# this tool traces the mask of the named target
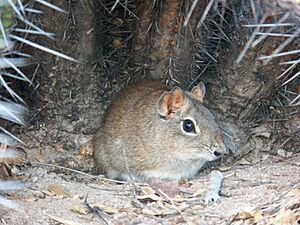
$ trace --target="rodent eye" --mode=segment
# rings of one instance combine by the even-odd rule
[[[183,121],[182,127],[184,131],[189,133],[191,132],[195,132],[195,126],[192,120],[188,119],[187,119]]]

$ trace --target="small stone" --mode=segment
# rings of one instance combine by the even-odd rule
[[[33,197],[41,199],[45,198],[45,194],[40,191],[36,190],[32,190],[34,191],[31,191]]]
[[[278,149],[277,151],[277,155],[278,155],[285,158],[286,156],[286,151],[283,149]]]

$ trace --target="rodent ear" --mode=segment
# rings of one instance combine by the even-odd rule
[[[202,82],[201,81],[198,85],[193,88],[191,92],[195,98],[201,101],[202,103],[205,96],[206,89],[204,83]]]
[[[178,87],[174,87],[171,91],[168,92],[164,92],[159,99],[157,104],[157,108],[160,115],[164,117],[169,118],[174,113],[180,110],[180,109],[183,105],[184,101],[183,91]]]

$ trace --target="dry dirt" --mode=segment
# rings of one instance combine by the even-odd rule
[[[279,156],[270,156],[263,161],[250,165],[243,165],[243,159],[222,173],[225,177],[221,190],[222,194],[220,199],[215,205],[207,206],[203,203],[202,197],[208,184],[210,170],[203,171],[194,179],[182,185],[172,184],[174,188],[179,187],[180,192],[171,199],[163,196],[151,195],[138,203],[133,196],[133,184],[121,184],[88,174],[81,174],[64,169],[60,169],[54,166],[43,164],[44,158],[39,155],[39,151],[49,151],[45,155],[53,157],[53,162],[60,158],[66,160],[66,165],[72,165],[72,158],[76,164],[73,168],[81,168],[81,171],[92,171],[92,162],[90,158],[81,156],[77,153],[72,154],[58,147],[45,146],[43,149],[33,148],[28,152],[32,163],[22,167],[22,171],[26,178],[25,189],[7,194],[9,198],[14,199],[19,205],[19,210],[15,211],[1,207],[0,222],[2,224],[100,224],[229,224],[235,214],[244,211],[249,212],[262,205],[271,203],[288,191],[300,184],[300,154],[295,154],[286,159]],[[136,184],[137,196],[144,196],[147,191],[152,190],[141,184]],[[46,161],[51,161],[48,157]],[[89,209],[89,205],[93,210]]]

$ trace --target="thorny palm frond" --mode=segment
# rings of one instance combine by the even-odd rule
[[[287,48],[300,37],[300,22],[299,13],[300,5],[299,1],[289,0],[281,0],[266,2],[251,0],[251,6],[253,17],[253,22],[242,26],[249,29],[253,29],[252,33],[248,39],[248,40],[235,62],[238,65],[243,59],[249,50],[256,47],[269,37],[277,38],[286,38],[283,42],[276,47],[269,55],[259,57],[257,60],[261,60],[265,66],[273,59],[291,55],[298,59],[282,63],[279,65],[291,65],[277,78],[282,80],[282,86],[286,86],[300,77],[300,71],[295,71],[296,68],[300,66],[300,59],[299,61],[300,49],[295,49],[291,50]],[[229,1],[214,0],[210,0],[203,14],[198,23],[198,28],[202,25],[206,25],[205,23],[209,22],[208,13],[214,11],[218,11],[217,7],[213,7],[213,4],[217,5],[220,4],[224,6],[223,8],[230,11],[235,11],[230,8]],[[198,2],[199,1],[195,0],[191,6],[187,14],[184,22],[184,26],[187,26],[190,18]],[[295,97],[289,102],[290,106],[296,106],[300,105],[300,94],[295,93]],[[198,49],[203,55],[207,55],[207,49]],[[270,18],[274,18],[273,21],[270,22]],[[294,75],[290,73],[294,71]],[[219,27],[222,27],[222,22]],[[210,54],[209,56],[212,60],[211,55]],[[211,29],[209,33],[212,33]]]
[[[30,55],[19,52],[14,49],[15,41],[25,44],[32,47],[65,59],[76,62],[78,62],[73,58],[49,48],[41,45],[32,41],[28,38],[28,34],[34,34],[48,37],[49,38],[53,38],[53,34],[45,31],[33,23],[35,22],[30,19],[32,14],[38,13],[42,13],[42,11],[32,8],[34,3],[43,5],[63,13],[65,12],[56,6],[44,0],[35,0],[30,4],[23,5],[23,1],[3,0],[0,4],[0,50],[0,85],[12,98],[16,103],[10,102],[6,100],[2,101],[0,100],[0,117],[7,120],[18,123],[22,125],[24,124],[24,116],[25,108],[17,103],[24,103],[23,99],[13,90],[10,87],[7,81],[6,77],[12,78],[28,82],[31,86],[32,81],[28,79],[27,75],[23,73],[20,68],[30,64]],[[19,28],[18,25],[25,25],[25,28]],[[5,99],[4,96],[0,94],[0,99]],[[0,138],[0,143],[5,141]],[[15,72],[7,72],[8,69]],[[25,39],[22,34],[27,35]]]
[[[24,5],[22,0],[2,0],[0,3],[0,92],[0,119],[10,121],[22,125],[26,124],[24,115],[26,111],[26,107],[23,107],[24,101],[10,86],[7,77],[10,81],[14,79],[28,82],[31,86],[32,82],[22,70],[21,68],[29,64],[32,56],[21,52],[15,49],[15,43],[18,42],[68,60],[75,62],[78,62],[73,58],[41,45],[30,40],[28,36],[32,34],[44,36],[53,40],[53,34],[45,31],[37,25],[30,19],[33,14],[42,13],[42,11],[32,8],[34,3],[43,5],[59,12],[65,13],[64,11],[56,6],[44,0],[32,0],[32,4],[26,4]],[[0,127],[0,163],[4,162],[8,159],[18,158],[18,151],[7,147],[15,145],[18,142],[25,144],[14,135],[1,126]],[[13,181],[0,181],[0,193],[10,189],[18,189],[22,188],[21,183]],[[10,208],[17,209],[17,203],[0,196],[0,204]],[[7,93],[13,101],[6,98]],[[22,34],[26,35],[26,39]]]

